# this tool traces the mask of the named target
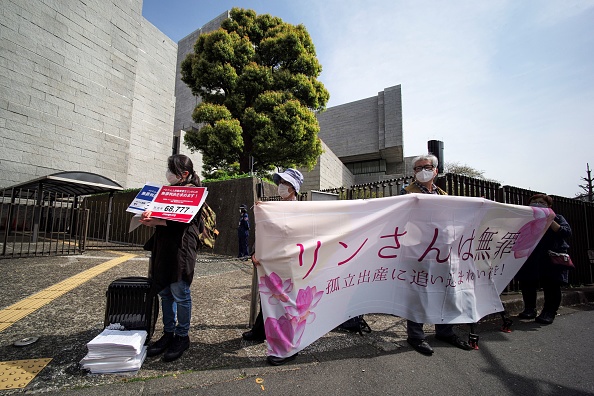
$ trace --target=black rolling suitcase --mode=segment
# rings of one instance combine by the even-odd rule
[[[159,311],[159,304],[157,294],[152,291],[151,280],[146,277],[127,277],[114,280],[111,282],[106,293],[107,299],[105,315],[104,326],[111,324],[120,323],[127,330],[147,330],[147,335],[146,343],[148,343],[154,331]]]

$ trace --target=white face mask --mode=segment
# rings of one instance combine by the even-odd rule
[[[289,187],[283,184],[279,184],[278,187],[278,194],[284,199],[285,199],[290,196]]]
[[[434,171],[430,170],[422,170],[419,172],[417,172],[415,176],[418,181],[423,183],[431,181],[434,177]]]
[[[166,178],[169,184],[177,184],[181,179],[176,176],[176,175],[169,171],[169,168],[166,172]]]

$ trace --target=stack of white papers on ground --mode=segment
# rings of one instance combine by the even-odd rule
[[[82,359],[80,363],[84,369],[90,370],[91,373],[96,374],[117,373],[135,371],[139,370],[146,356],[146,347],[144,344],[147,336],[147,332],[143,330],[128,331],[124,330],[112,330],[106,329],[87,344],[88,352],[86,356]]]

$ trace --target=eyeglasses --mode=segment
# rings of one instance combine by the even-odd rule
[[[431,171],[435,169],[436,168],[432,165],[426,165],[424,166],[418,166],[413,168],[413,169],[415,172],[419,172],[423,170]]]

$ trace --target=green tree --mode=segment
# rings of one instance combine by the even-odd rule
[[[193,95],[200,95],[202,101],[195,109],[192,115],[195,122],[201,125],[200,129],[186,133],[184,142],[189,149],[202,151],[205,171],[211,174],[218,172],[231,174],[241,172],[269,170],[276,166],[281,167],[301,166],[312,169],[322,151],[318,136],[319,126],[314,112],[324,110],[330,94],[317,78],[323,70],[317,58],[312,40],[303,25],[294,26],[268,14],[258,15],[252,10],[233,8],[228,19],[223,22],[219,30],[199,36],[192,53],[188,54],[181,66],[182,80],[191,88]]]

